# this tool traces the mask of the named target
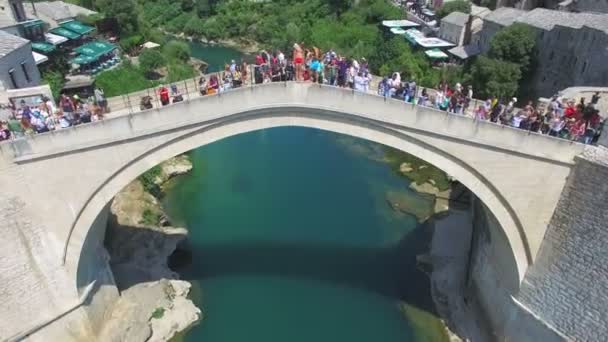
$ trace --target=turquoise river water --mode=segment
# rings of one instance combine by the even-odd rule
[[[416,255],[428,250],[430,236],[414,217],[393,211],[386,201],[386,192],[399,191],[412,198],[412,203],[428,209],[433,204],[428,198],[410,191],[406,179],[399,176],[383,161],[383,146],[314,129],[289,127],[257,131],[225,139],[189,152],[194,165],[193,173],[174,179],[169,185],[163,204],[173,223],[188,228],[193,261],[179,273],[193,284],[192,298],[203,311],[204,319],[178,338],[185,341],[222,342],[368,342],[447,341],[442,325],[434,313],[427,276],[416,267]]]

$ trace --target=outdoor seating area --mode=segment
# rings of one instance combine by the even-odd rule
[[[115,54],[116,46],[110,43],[103,41],[92,41],[72,50],[79,55],[71,59],[70,63],[75,66],[74,71],[75,74],[80,73],[94,75],[113,66],[118,64],[120,61],[120,57]]]
[[[430,59],[433,64],[439,64],[450,59],[449,55],[440,49],[454,47],[455,44],[436,37],[428,37],[421,31],[416,28],[419,24],[406,20],[393,20],[391,21],[383,21],[383,26],[389,28],[390,32],[398,36],[402,36],[414,47],[425,49],[424,54]]]

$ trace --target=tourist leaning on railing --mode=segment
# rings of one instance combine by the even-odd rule
[[[554,97],[545,112],[540,111],[530,102],[521,109],[516,108],[518,101],[515,97],[505,102],[493,96],[481,102],[473,98],[473,88],[456,83],[452,86],[443,80],[433,89],[419,87],[413,77],[407,77],[405,73],[396,71],[378,81],[373,91],[378,95],[421,106],[430,107],[458,115],[466,115],[480,121],[489,121],[507,126],[589,144],[597,141],[603,127],[603,119],[595,107],[599,99],[596,95],[588,105],[583,100],[579,104]],[[197,87],[198,93],[203,96],[224,92],[247,85],[288,81],[311,82],[351,89],[355,91],[369,93],[373,80],[365,58],[357,59],[342,56],[332,50],[322,54],[317,48],[308,49],[300,44],[295,44],[291,59],[279,50],[274,53],[262,50],[255,58],[255,64],[239,63],[233,60],[220,72],[200,77]],[[23,105],[14,112],[14,121],[4,124],[11,133],[1,135],[4,139],[34,132],[40,133],[102,119],[108,104],[101,89],[96,89],[94,98],[87,100],[62,95],[58,109],[52,108],[52,102],[45,102],[34,108]],[[163,106],[182,101],[183,97],[176,84],[161,86],[151,92],[156,101],[149,94],[140,96],[140,110],[152,109],[157,105]],[[171,87],[171,96],[167,87]],[[186,94],[188,89],[184,82]]]

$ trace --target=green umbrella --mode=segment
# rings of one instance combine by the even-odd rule
[[[87,25],[75,20],[67,22],[65,22],[60,24],[60,27],[62,27],[83,35],[93,31],[95,28],[91,26]]]
[[[430,50],[426,50],[425,53],[430,59],[446,59],[450,57],[442,51],[438,49],[432,49]]]
[[[80,55],[71,60],[71,63],[76,64],[82,65],[85,64],[89,64],[97,60],[97,58],[90,56],[84,55]]]
[[[57,27],[55,28],[50,30],[51,33],[58,35],[74,40],[80,38],[82,35],[73,31],[67,29],[62,27]]]
[[[47,53],[51,52],[55,50],[55,46],[51,44],[44,42],[32,42],[32,49],[40,52]]]
[[[97,58],[112,51],[116,48],[115,45],[102,41],[94,41],[96,42],[91,42],[83,45],[73,50],[79,53]]]

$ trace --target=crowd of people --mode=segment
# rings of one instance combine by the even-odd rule
[[[227,64],[222,72],[200,77],[198,81],[198,90],[201,95],[209,95],[240,87],[245,84],[256,84],[291,81],[311,82],[345,88],[367,93],[375,92],[379,95],[460,115],[467,115],[479,120],[485,120],[521,129],[588,144],[596,142],[602,130],[604,122],[597,107],[600,96],[596,93],[588,103],[584,98],[577,102],[554,96],[546,108],[536,108],[531,101],[522,106],[515,97],[506,100],[492,97],[484,101],[474,100],[472,85],[464,86],[459,83],[451,85],[442,80],[434,89],[419,87],[413,77],[403,80],[400,72],[395,72],[380,79],[371,91],[373,79],[366,58],[355,59],[343,57],[332,50],[323,53],[315,47],[308,49],[299,44],[294,44],[291,57],[279,50],[272,52],[262,51],[255,56],[255,62],[250,65],[244,61],[238,63],[234,60]],[[21,103],[20,108],[15,108],[10,119],[1,125],[0,141],[32,132],[40,133],[102,119],[107,110],[107,102],[101,89],[96,89],[93,97],[83,101],[77,96],[61,96],[57,109],[47,97],[40,100],[37,106],[31,107]],[[184,100],[176,85],[158,87],[158,100],[162,106]],[[154,108],[154,102],[152,96],[142,96],[140,103],[140,110]]]
[[[233,59],[221,73],[211,74],[209,78],[201,76],[198,83],[199,91],[201,95],[211,94],[239,87],[247,83],[258,84],[291,81],[313,82],[323,84],[342,87],[349,87],[356,90],[368,92],[372,79],[368,69],[368,64],[364,57],[360,62],[355,59],[349,59],[339,55],[332,50],[322,54],[318,48],[304,49],[298,44],[294,44],[292,58],[288,58],[282,51],[278,50],[272,53],[264,50],[255,56],[255,62],[250,65],[246,62],[236,63]]]
[[[94,95],[86,99],[82,99],[77,95],[69,96],[65,94],[61,95],[57,106],[50,98],[43,96],[37,100],[36,105],[27,104],[23,99],[17,104],[12,104],[9,109],[10,113],[8,119],[0,122],[0,141],[9,139],[22,137],[27,134],[42,133],[66,128],[84,123],[92,122],[102,120],[107,110],[107,101],[102,89],[98,88],[94,90]]]
[[[528,101],[523,107],[519,107],[518,99],[514,97],[506,101],[493,97],[474,105],[473,90],[471,86],[464,88],[458,82],[452,89],[445,83],[440,84],[432,94],[426,89],[422,89],[416,100],[412,100],[412,95],[417,93],[415,82],[411,81],[403,85],[404,98],[406,102],[416,101],[418,105],[432,107],[452,113],[472,116],[477,120],[489,121],[528,131],[539,133],[588,144],[597,142],[602,131],[605,119],[599,114],[598,103],[601,96],[596,92],[588,103],[585,98],[581,98],[578,103],[574,100],[553,96],[549,104],[544,109],[534,106],[533,101]],[[390,93],[393,88],[388,88]]]

